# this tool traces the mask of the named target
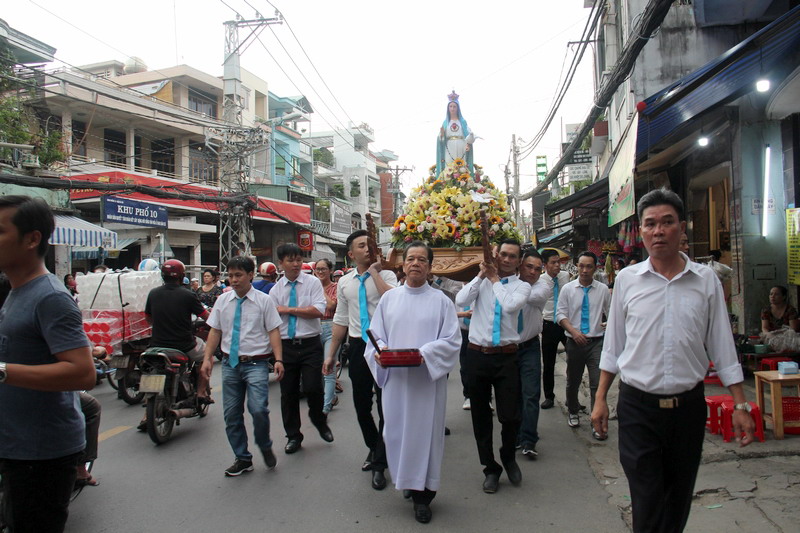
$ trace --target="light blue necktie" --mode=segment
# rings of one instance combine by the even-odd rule
[[[593,287],[591,286],[587,287],[581,287],[584,292],[581,313],[581,333],[588,334],[590,330],[589,313],[589,290]]]
[[[558,277],[557,276],[553,278],[554,283],[553,290],[554,299],[553,316],[553,321],[557,323],[556,317],[558,301],[559,285]]]
[[[495,299],[494,319],[493,324],[493,331],[492,342],[493,346],[497,346],[500,344],[501,336],[501,329],[502,309],[501,305],[497,299]],[[502,284],[508,284],[508,278],[500,280]]]
[[[368,313],[368,308],[367,293],[365,283],[370,274],[366,272],[360,276],[354,276],[360,281],[359,294],[359,300],[360,320],[362,333],[361,337],[366,342],[368,341],[367,330],[369,329],[370,321]]]
[[[297,316],[290,314],[288,320],[288,335],[289,339],[295,339],[296,330]],[[296,288],[297,280],[288,282],[291,287],[288,305],[290,307],[297,307],[297,297]]]
[[[237,304],[234,316],[231,341],[229,353],[229,359],[228,363],[231,368],[235,368],[239,362],[239,348],[240,336],[241,312],[242,304],[245,298],[237,298]]]
[[[463,320],[465,326],[469,327],[471,319],[467,317],[466,316]],[[470,310],[470,306],[466,306],[465,308],[464,306],[464,311],[468,311]]]
[[[518,323],[517,327],[518,333],[522,334],[524,327],[524,323],[523,312],[521,309],[518,316]]]

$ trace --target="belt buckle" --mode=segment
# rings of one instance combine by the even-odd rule
[[[302,339],[300,338],[292,338],[294,339],[290,339],[292,345],[301,345],[302,343]]]
[[[659,407],[663,409],[670,409],[674,408],[678,406],[678,398],[674,397],[669,398],[663,398],[659,399]]]

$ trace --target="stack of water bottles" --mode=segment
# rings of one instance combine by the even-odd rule
[[[144,312],[147,296],[152,289],[161,286],[163,283],[159,269],[147,271],[133,271],[93,273],[76,277],[79,298],[78,303],[83,315],[84,329],[93,345],[104,346],[109,354],[121,354],[122,342],[136,340],[150,337],[152,332]]]

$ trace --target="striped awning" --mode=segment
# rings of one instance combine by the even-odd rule
[[[73,216],[59,215],[55,215],[55,229],[49,240],[49,244],[89,247],[103,247],[109,249],[116,249],[118,237],[116,232],[106,229]]]

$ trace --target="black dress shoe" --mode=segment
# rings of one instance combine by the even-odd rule
[[[487,474],[484,481],[483,486],[483,491],[486,493],[492,494],[496,492],[498,488],[499,478],[499,474]]]
[[[515,460],[513,460],[503,465],[510,482],[514,485],[519,485],[522,480],[522,474],[520,469],[518,465]]]
[[[387,482],[383,470],[374,470],[372,476],[372,488],[376,490],[383,490],[386,486]]]
[[[301,447],[302,439],[290,439],[285,447],[285,454],[292,454],[298,451]]]
[[[334,437],[328,425],[324,424],[317,428],[319,432],[321,438],[325,441],[329,443],[334,441]]]
[[[552,399],[545,399],[545,401],[541,403],[541,408],[544,409],[549,409],[554,407],[554,400]]]
[[[410,499],[412,495],[411,490],[407,489],[402,490],[404,499]]]
[[[429,505],[425,504],[419,504],[415,503],[413,507],[416,521],[422,523],[426,523],[430,522],[432,517],[432,513]]]
[[[371,471],[372,467],[372,463],[374,455],[372,451],[370,451],[367,457],[363,463],[361,467],[362,471]]]
[[[445,436],[449,436],[451,433],[451,431],[446,425],[445,430]]]

